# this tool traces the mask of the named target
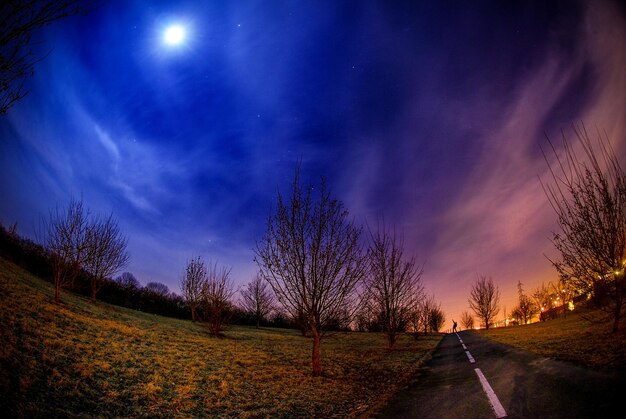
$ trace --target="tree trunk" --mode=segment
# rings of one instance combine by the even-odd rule
[[[256,329],[259,329],[260,327],[260,321],[259,317],[257,317],[256,322]]]
[[[94,304],[96,301],[96,297],[97,291],[95,286],[93,285],[92,284],[91,295],[91,299]]]
[[[61,286],[60,274],[56,271],[54,275],[55,284],[54,299],[55,303],[58,303],[60,299],[60,284]]]
[[[612,331],[613,333],[617,333],[619,329],[619,325],[621,314],[622,299],[621,284],[619,283],[617,284],[616,285],[617,289],[616,302],[614,312],[614,321]]]
[[[389,351],[393,352],[395,348],[395,344],[397,340],[397,335],[394,333],[388,333],[387,336],[388,343],[388,347]]]
[[[626,280],[624,276],[624,272],[622,269],[621,279],[617,278],[616,279],[615,289],[616,293],[615,298],[615,312],[612,314],[616,317],[613,320],[613,333],[617,333],[619,329],[619,321],[622,314],[622,306],[624,302],[624,286]]]
[[[321,376],[321,365],[320,342],[320,337],[316,327],[313,325],[311,325],[311,328],[313,336],[312,364],[313,376]]]
[[[195,322],[196,318],[196,309],[195,304],[193,301],[191,304],[191,308],[192,322]]]

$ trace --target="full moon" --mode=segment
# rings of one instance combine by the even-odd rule
[[[169,45],[175,46],[180,44],[184,41],[185,37],[185,30],[183,26],[177,25],[173,25],[168,27],[165,31],[164,36],[164,42]]]

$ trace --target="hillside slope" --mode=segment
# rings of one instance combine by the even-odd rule
[[[340,334],[328,337],[322,343],[324,376],[316,379],[310,375],[310,341],[291,330],[233,327],[220,338],[211,337],[200,324],[143,313],[101,303],[93,304],[84,298],[65,291],[60,306],[53,303],[53,290],[50,284],[32,276],[6,260],[0,258],[0,350],[0,409],[12,416],[156,416],[194,417],[223,415],[244,416],[310,416],[354,415],[371,410],[404,385],[439,342],[440,336],[421,337],[418,341],[403,336],[395,353],[388,353],[381,335],[362,333]]]

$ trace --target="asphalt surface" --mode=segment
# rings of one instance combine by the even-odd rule
[[[626,400],[626,381],[616,373],[586,369],[572,364],[543,357],[491,341],[469,332],[445,335],[431,358],[418,372],[409,387],[399,392],[376,417],[383,418],[494,418],[498,416],[483,387],[475,369],[480,369],[496,396],[507,417],[512,418],[625,418],[624,408]],[[471,364],[464,348],[463,343],[475,361]]]

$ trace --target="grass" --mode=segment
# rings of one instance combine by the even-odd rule
[[[62,305],[53,304],[53,286],[0,258],[0,408],[10,416],[115,417],[210,417],[221,416],[254,417],[297,417],[368,416],[410,380],[417,368],[428,358],[442,337],[438,335],[423,337],[416,341],[406,336],[401,337],[395,353],[388,353],[382,335],[363,333],[336,334],[322,340],[323,377],[314,378],[310,372],[311,341],[292,330],[232,327],[221,338],[211,337],[200,324],[143,313],[102,303],[92,304],[88,299],[66,292],[62,294]]]
[[[569,313],[566,318],[551,319],[543,322],[526,325],[477,331],[482,335],[494,340],[530,351],[548,357],[563,360],[588,367],[605,369],[622,369],[626,372],[626,332],[623,327],[618,333],[611,333],[612,323],[603,313],[582,308]]]

